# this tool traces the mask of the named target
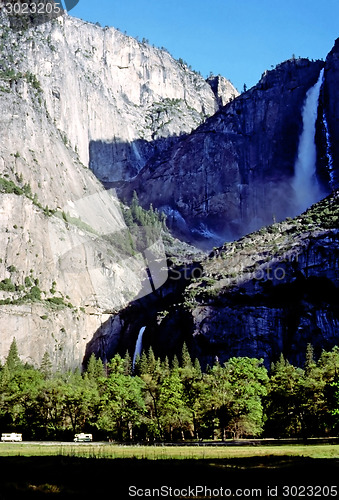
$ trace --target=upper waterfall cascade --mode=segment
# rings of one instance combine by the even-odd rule
[[[323,81],[324,73],[324,69],[322,69],[319,76],[318,80],[315,85],[308,90],[305,100],[302,112],[303,130],[299,141],[298,154],[295,166],[295,174],[292,183],[295,193],[295,209],[297,213],[301,213],[313,204],[321,199],[322,193],[316,178],[316,167],[317,151],[315,142],[316,124],[318,113],[318,107],[320,92]]]

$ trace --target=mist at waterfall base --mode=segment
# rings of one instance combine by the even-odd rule
[[[276,222],[281,222],[288,217],[296,217],[300,215],[313,205],[329,194],[334,183],[333,162],[331,152],[331,139],[325,114],[322,112],[322,125],[325,133],[327,166],[328,174],[330,181],[327,189],[319,184],[317,178],[317,160],[319,156],[316,142],[317,122],[319,114],[319,101],[321,89],[324,81],[324,68],[322,68],[314,85],[307,90],[301,110],[297,112],[302,123],[301,133],[297,139],[297,152],[294,164],[294,173],[292,177],[290,173],[286,175],[280,173],[280,178],[271,182],[267,192],[263,194],[262,187],[259,180],[257,186],[253,182],[251,189],[255,192],[261,193],[255,201],[252,210],[252,217],[247,218],[246,207],[244,217],[236,218],[228,225],[218,232],[216,224],[212,219],[211,223],[197,225],[190,232],[205,236],[205,240],[195,241],[194,245],[204,251],[208,251],[215,247],[221,246],[226,242],[235,241],[250,233]],[[246,189],[243,198],[242,193],[244,186],[241,182],[238,186],[240,194],[241,203],[246,204]],[[276,166],[272,163],[272,172]],[[286,147],[291,147],[287,143]]]
[[[319,201],[325,195],[320,188],[316,178],[316,168],[317,152],[315,140],[316,129],[316,125],[320,92],[323,81],[324,69],[322,69],[315,85],[308,90],[305,100],[302,112],[303,129],[299,141],[298,154],[295,166],[295,174],[292,181],[292,185],[294,192],[293,208],[294,216],[303,212],[313,204]]]
[[[132,366],[133,371],[134,369],[137,358],[141,356],[142,348],[143,335],[146,328],[145,326],[140,329],[137,340],[133,357]]]

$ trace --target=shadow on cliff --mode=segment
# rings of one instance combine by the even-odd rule
[[[138,140],[131,143],[92,141],[90,145],[90,168],[107,188],[115,187],[121,200],[129,202],[135,189],[141,204],[147,210],[151,202],[155,208],[166,210],[173,234],[192,244],[203,241],[211,247],[226,240],[235,239],[274,221],[297,215],[293,210],[291,181],[294,174],[299,142],[303,126],[301,114],[306,93],[316,82],[325,62],[292,59],[265,73],[257,85],[227,105],[190,134],[151,141]],[[169,280],[161,289],[131,304],[117,315],[111,317],[97,332],[87,347],[85,363],[92,351],[106,360],[117,352],[123,354],[135,344],[140,329],[145,325],[144,347],[153,346],[159,355],[176,353],[184,341],[191,339],[197,355],[208,351],[211,358],[214,353],[219,354],[222,343],[225,356],[248,354],[246,325],[250,316],[253,325],[252,330],[260,332],[251,339],[258,353],[269,351],[275,355],[282,351],[298,357],[308,341],[325,336],[329,344],[337,340],[339,319],[337,306],[330,297],[337,299],[337,290],[317,280],[315,288],[309,280],[297,279],[293,282],[271,289],[271,283],[266,283],[256,298],[240,294],[222,299],[210,297],[202,305],[211,312],[204,317],[196,331],[192,311],[178,305],[183,288]],[[333,98],[326,84],[319,98],[315,140],[317,148],[317,179],[325,194],[331,191],[331,178],[339,168],[334,146],[336,134],[332,133],[333,152],[331,154],[325,115]],[[266,322],[270,337],[276,337],[276,351],[272,352],[271,339],[262,334],[263,328],[257,326],[261,320]],[[244,329],[244,342],[239,342],[239,332]],[[329,116],[328,122],[330,135],[334,129]],[[217,331],[216,339],[211,338],[210,331]],[[322,333],[319,329],[321,322],[326,323]],[[329,291],[326,304],[320,303]],[[238,336],[237,347],[231,345]],[[321,296],[317,296],[317,290],[323,290]],[[330,68],[326,62],[326,76]]]
[[[113,141],[90,141],[89,146],[89,167],[96,176],[107,188],[124,186],[124,182],[134,178],[147,163],[174,145],[187,136],[187,134],[183,134],[178,136],[172,136],[165,138],[159,138],[149,141],[142,139],[135,140],[130,142],[122,141],[117,138]]]
[[[125,308],[115,315],[111,316],[95,333],[92,339],[87,345],[83,363],[84,368],[92,353],[105,362],[109,361],[117,353],[123,356],[128,352],[132,358],[140,329],[145,325],[146,329],[143,338],[143,348],[146,352],[152,345],[155,355],[163,358],[167,356],[171,359],[175,354],[180,355],[184,341],[189,344],[193,329],[193,320],[188,311],[179,307],[177,303],[181,301],[183,293],[192,278],[202,271],[201,263],[197,262],[185,265],[172,267],[172,262],[168,261],[169,272],[167,281],[158,289],[143,297],[133,301]],[[164,329],[159,328],[159,323],[169,315],[171,319]]]
[[[211,295],[202,288],[196,299],[196,303],[193,309],[186,303],[184,292],[186,287],[196,275],[195,269],[201,269],[199,262],[180,270],[181,274],[178,280],[177,270],[173,270],[167,282],[158,290],[151,294],[133,302],[118,314],[110,318],[95,334],[92,340],[87,346],[84,362],[84,367],[92,353],[106,361],[118,353],[124,356],[127,350],[132,358],[140,328],[146,326],[143,342],[143,348],[146,352],[151,345],[156,357],[172,359],[174,355],[180,355],[183,343],[186,343],[193,358],[197,357],[203,368],[214,363],[217,357],[221,363],[232,357],[240,357],[245,356],[263,358],[267,368],[283,354],[289,361],[298,366],[304,365],[307,344],[313,344],[315,356],[319,357],[323,349],[329,350],[339,343],[339,290],[333,278],[321,274],[324,270],[313,276],[304,275],[297,262],[284,262],[284,272],[289,278],[283,282],[274,284],[272,280],[267,279],[244,282],[239,290],[231,291],[227,294]]]
[[[315,84],[324,65],[321,61],[312,62],[305,59],[287,61],[264,75],[257,85],[223,107],[191,133],[148,141],[140,139],[129,143],[116,140],[111,142],[95,141],[90,142],[90,168],[107,188],[115,188],[120,199],[129,203],[135,190],[142,208],[148,209],[151,204],[167,215],[169,227],[176,237],[205,250],[239,238],[266,225],[298,215],[300,194],[292,188],[298,145],[303,127],[302,110],[307,90]],[[316,142],[318,154],[317,163],[317,179],[324,196],[330,192],[329,160],[322,96],[318,112]]]
[[[246,157],[253,146],[252,139],[240,135],[235,138],[212,130],[199,132],[200,129],[191,134],[151,141],[139,140],[131,143],[94,141],[90,142],[90,168],[101,181],[106,189],[114,189],[120,201],[130,205],[134,191],[138,194],[139,203],[147,211],[151,205],[166,215],[168,228],[174,236],[205,251],[221,245],[225,242],[238,239],[265,226],[299,215],[300,200],[293,188],[293,166],[297,137],[289,147],[291,157],[289,162],[285,159],[277,170],[271,168],[254,175],[248,167]],[[330,183],[327,170],[323,128],[320,123],[317,128],[318,158],[317,177],[323,197],[330,192]],[[215,158],[211,157],[224,149],[234,148],[228,152],[223,164],[215,166]],[[272,163],[279,165],[274,157]],[[234,172],[235,163],[239,171]],[[220,114],[220,119],[228,106]]]

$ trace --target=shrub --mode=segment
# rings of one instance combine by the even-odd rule
[[[0,290],[10,292],[15,292],[15,286],[9,278],[6,278],[0,282]]]
[[[33,286],[30,291],[30,296],[31,300],[36,301],[40,301],[41,299],[41,291],[39,287],[37,286]]]

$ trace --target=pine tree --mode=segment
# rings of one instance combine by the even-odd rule
[[[128,350],[127,349],[124,359],[124,374],[127,375],[127,376],[132,374],[132,359],[130,355]]]
[[[92,353],[87,364],[86,371],[87,374],[89,379],[95,379],[96,373],[96,358],[94,353]]]
[[[146,353],[143,350],[141,357],[139,356],[137,356],[135,363],[135,368],[134,370],[135,374],[140,375],[142,375],[148,373],[148,361]]]
[[[123,206],[122,209],[124,220],[128,228],[132,228],[134,223],[133,221],[133,217],[130,209]]]
[[[198,358],[195,358],[194,364],[194,368],[196,375],[196,376],[200,378],[202,375],[202,371],[200,363]]]
[[[313,347],[310,343],[308,344],[307,345],[306,354],[305,367],[305,371],[306,375],[310,375],[309,374],[316,366],[316,364],[314,360],[314,352]]]
[[[138,196],[135,190],[134,189],[133,193],[131,205],[130,210],[131,210],[131,214],[133,218],[134,222],[137,218],[138,219],[140,205],[139,207],[139,201]]]
[[[181,365],[183,368],[188,367],[186,368],[191,368],[192,366],[192,362],[190,354],[187,346],[185,342],[184,342],[181,355]]]
[[[46,351],[43,356],[40,367],[40,371],[42,374],[45,380],[47,380],[51,378],[52,372],[52,362],[51,362],[49,353]]]
[[[172,362],[172,370],[176,370],[179,369],[179,361],[177,355],[174,355]]]
[[[22,366],[22,363],[20,359],[18,354],[18,350],[16,340],[17,339],[13,338],[8,355],[6,359],[6,364],[8,368],[9,371],[12,372],[16,370]]]
[[[105,374],[105,369],[102,361],[100,357],[97,359],[94,353],[92,353],[89,359],[86,370],[86,373],[89,379],[92,380],[97,381],[101,376],[102,378]]]
[[[10,373],[7,364],[5,364],[1,372],[0,377],[0,384],[1,390],[5,390],[7,387],[10,380]]]
[[[170,372],[170,365],[168,356],[166,356],[164,361],[162,362],[161,367],[161,372],[163,377],[169,376]]]
[[[148,351],[147,358],[148,367],[147,370],[148,373],[152,373],[155,371],[157,364],[156,358],[155,357],[154,352],[151,346],[150,346]]]
[[[107,368],[100,357],[97,359],[96,368],[96,374],[97,378],[104,377],[105,377],[107,372]]]

